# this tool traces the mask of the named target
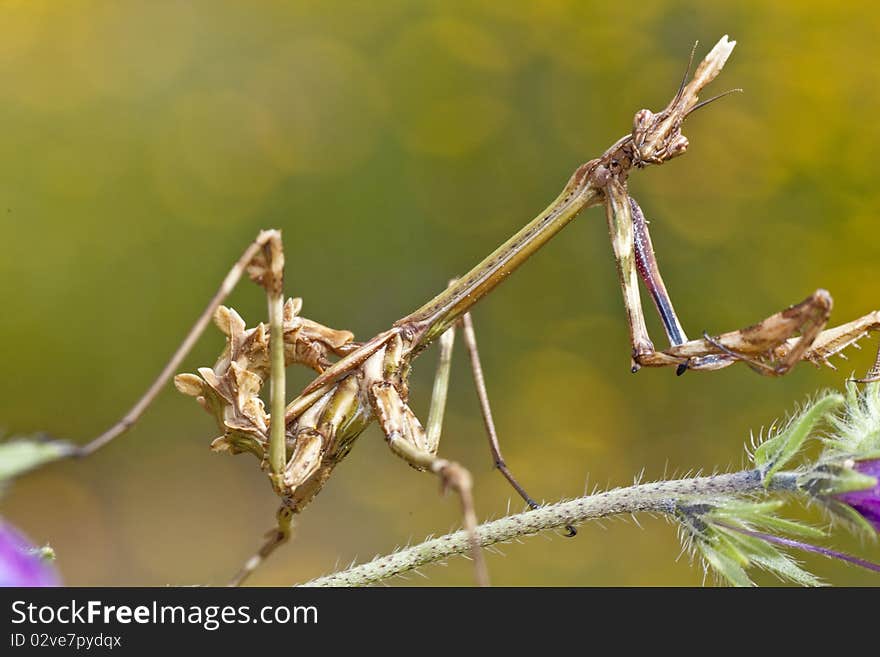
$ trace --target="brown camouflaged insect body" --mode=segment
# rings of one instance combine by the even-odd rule
[[[462,496],[466,527],[474,527],[469,477],[461,466],[437,457],[439,429],[427,432],[408,405],[408,376],[413,359],[439,337],[454,329],[472,306],[494,288],[587,207],[604,203],[631,339],[631,368],[676,366],[679,375],[689,370],[717,370],[742,361],[764,375],[782,375],[802,360],[828,365],[828,358],[880,327],[878,312],[846,325],[822,332],[832,307],[831,296],[824,290],[745,329],[688,341],[674,310],[654,256],[646,220],[638,204],[629,196],[626,184],[630,171],[664,163],[687,152],[688,140],[680,131],[687,115],[711,101],[699,102],[699,92],[720,73],[735,44],[724,36],[701,63],[689,83],[683,83],[669,105],[659,113],[641,109],[634,118],[632,132],[615,142],[603,155],[578,167],[556,200],[551,205],[473,269],[420,308],[364,344],[355,343],[350,332],[334,330],[298,316],[302,302],[290,299],[283,308],[284,363],[304,364],[319,374],[284,410],[283,472],[274,472],[270,457],[272,423],[259,396],[264,381],[271,375],[268,338],[264,324],[248,330],[235,312],[220,306],[214,320],[227,336],[227,346],[214,368],[200,368],[199,375],[179,375],[175,381],[182,392],[195,396],[215,417],[224,434],[211,443],[214,450],[255,453],[282,499],[278,529],[234,581],[239,584],[273,549],[288,538],[290,517],[310,503],[366,426],[377,419],[392,451],[416,468],[433,472]],[[279,234],[261,234],[267,241],[245,265],[252,278],[278,299],[283,259]],[[671,346],[657,352],[647,330],[640,299],[639,278],[644,282],[661,316]],[[531,505],[533,501],[510,475],[500,456],[487,402],[483,410],[498,467]]]

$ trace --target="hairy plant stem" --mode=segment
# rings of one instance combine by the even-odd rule
[[[552,504],[485,523],[477,527],[477,539],[482,548],[552,529],[560,529],[568,525],[615,515],[645,512],[673,514],[681,503],[709,502],[717,496],[797,489],[797,474],[790,472],[776,473],[765,488],[762,471],[755,469],[732,473],[640,484]],[[465,554],[470,548],[466,531],[457,531],[374,559],[370,562],[312,580],[301,585],[309,587],[363,586],[377,583],[385,579],[455,555]]]

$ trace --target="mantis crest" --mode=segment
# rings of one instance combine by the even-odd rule
[[[235,586],[245,580],[260,563],[290,536],[293,515],[303,512],[370,422],[378,423],[392,452],[414,468],[437,475],[443,487],[458,494],[480,584],[489,583],[476,538],[471,476],[464,467],[438,455],[455,331],[460,328],[469,354],[494,464],[530,506],[538,506],[512,474],[503,459],[493,421],[469,310],[586,208],[603,204],[626,311],[631,345],[630,368],[673,367],[679,373],[721,369],[741,361],[763,375],[782,376],[800,361],[829,366],[829,358],[880,327],[878,311],[833,329],[824,330],[832,307],[832,298],[824,289],[748,328],[691,340],[686,336],[659,271],[644,213],[627,191],[627,178],[633,171],[664,163],[687,152],[688,141],[681,131],[686,117],[715,98],[700,102],[699,94],[721,71],[736,44],[724,36],[706,56],[688,82],[689,70],[670,103],[660,113],[642,109],[635,115],[632,130],[595,159],[578,167],[558,197],[542,212],[475,267],[421,307],[366,342],[357,342],[351,332],[330,328],[301,316],[302,300],[283,298],[284,256],[280,231],[263,231],[238,260],[186,338],[149,390],[122,420],[79,451],[86,455],[104,446],[135,423],[175,371],[212,318],[226,338],[225,348],[213,367],[201,367],[196,374],[178,374],[174,380],[179,391],[194,397],[215,419],[221,433],[210,445],[216,451],[254,454],[281,500],[276,527],[269,532],[266,542],[233,579]],[[409,377],[413,360],[435,341],[440,342],[440,356],[429,415],[423,424],[409,405]],[[267,291],[269,323],[248,328],[244,319],[221,303],[245,273]],[[640,295],[639,279],[653,300],[670,345],[658,351],[647,332]],[[306,365],[317,377],[288,403],[285,388],[285,366]],[[864,381],[880,379],[880,354],[878,360]],[[270,384],[268,412],[260,395],[267,380]]]

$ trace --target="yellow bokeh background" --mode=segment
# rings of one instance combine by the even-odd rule
[[[635,110],[663,107],[676,89],[692,43],[699,38],[701,54],[726,32],[740,43],[712,91],[746,90],[695,114],[686,127],[691,151],[667,166],[635,173],[630,186],[651,220],[660,265],[687,332],[693,336],[745,326],[825,286],[835,295],[834,321],[847,321],[880,305],[877,223],[879,205],[880,20],[872,3],[775,2],[709,3],[644,0],[636,3],[452,1],[101,1],[1,0],[0,7],[0,425],[8,434],[40,431],[84,443],[116,420],[149,384],[240,252],[260,228],[281,227],[287,247],[287,292],[304,298],[304,315],[367,339],[438,292],[450,276],[465,272],[556,196],[572,171],[629,130]],[[782,379],[761,378],[743,367],[676,378],[670,370],[629,374],[628,338],[603,212],[586,212],[476,309],[475,318],[491,398],[508,462],[533,494],[548,501],[581,494],[585,487],[625,485],[643,469],[646,480],[688,471],[739,468],[750,431],[768,425],[811,393],[868,367],[875,342],[833,371],[801,366]],[[236,570],[271,524],[276,501],[252,457],[212,455],[213,420],[169,385],[137,428],[91,459],[57,464],[22,478],[0,498],[0,512],[36,541],[52,543],[65,584],[78,585],[221,584]],[[392,457],[376,427],[371,427],[298,523],[295,538],[251,580],[256,584],[293,584],[457,525],[457,505],[437,495],[437,482]],[[585,525],[576,539],[536,537],[488,556],[493,581],[502,585],[695,585],[704,578],[680,553],[673,526],[660,519]],[[457,353],[441,452],[472,470],[481,518],[521,506],[491,464],[464,355]],[[395,584],[470,584],[468,561],[456,560]],[[808,566],[835,584],[879,584],[876,575],[809,557]],[[415,368],[412,396],[418,413],[426,415],[435,355],[430,351]],[[245,283],[230,301],[252,324],[264,317],[266,303],[256,287]],[[182,369],[212,364],[223,342],[212,327]],[[880,561],[878,545],[837,533],[833,545]],[[665,343],[652,308],[645,303],[655,342]],[[304,372],[290,371],[293,390],[308,381]],[[788,512],[817,521],[820,516],[793,508]]]

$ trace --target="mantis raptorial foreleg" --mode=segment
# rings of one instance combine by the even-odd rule
[[[649,337],[642,308],[638,284],[638,274],[635,255],[635,240],[631,207],[628,195],[622,183],[613,177],[609,177],[605,185],[605,201],[607,222],[617,267],[619,280],[623,295],[632,350],[632,372],[638,371],[640,364],[640,359],[653,353],[655,348]]]
[[[679,374],[687,370],[715,370],[741,360],[761,374],[780,377],[803,359],[819,364],[828,364],[828,358],[854,343],[868,332],[880,329],[877,312],[845,325],[824,331],[831,311],[832,299],[826,290],[818,290],[806,299],[747,328],[712,337],[704,333],[702,339],[688,341],[673,308],[655,260],[646,221],[640,207],[628,194],[624,185],[610,175],[604,181],[606,213],[627,314],[632,350],[632,368],[635,372],[641,367],[676,366]],[[667,350],[655,351],[646,328],[638,287],[639,275],[651,294],[671,344]],[[877,362],[862,382],[880,380],[880,353]]]
[[[720,370],[738,361],[744,361],[761,374],[779,377],[790,370],[793,365],[802,360],[829,365],[828,358],[854,343],[871,330],[877,330],[880,326],[875,312],[853,322],[825,331],[821,330],[827,321],[831,308],[831,296],[824,290],[818,290],[803,301],[775,314],[752,326],[712,337],[708,336],[641,357],[640,364],[648,367],[679,366],[684,363],[689,370]]]
[[[871,383],[880,381],[880,347],[878,347],[876,358],[874,363],[867,373],[866,376],[860,379],[855,379],[856,382],[861,383]]]
[[[440,347],[440,351],[433,384],[431,402],[428,417],[425,428],[427,443],[431,452],[436,454],[441,436],[450,378],[451,362],[455,339],[455,327],[452,327],[442,334],[438,340]]]
[[[727,355],[747,363],[753,370],[766,375],[779,376],[787,372],[804,357],[826,324],[830,315],[832,304],[831,296],[824,290],[818,290],[802,302],[787,309],[758,324],[736,332],[730,338],[741,341],[748,349],[747,353],[728,347],[719,340],[704,334],[704,339]],[[796,333],[801,334],[790,346],[787,341]]]
[[[655,351],[647,331],[638,288],[638,278],[641,278],[651,296],[660,317],[671,346],[676,346],[688,341],[686,335],[676,314],[658,267],[646,219],[637,202],[627,194],[625,186],[612,177],[606,186],[606,214],[628,320],[632,350],[632,372],[638,371],[644,358]],[[682,363],[677,370],[680,375],[688,368]]]
[[[687,337],[676,314],[658,267],[648,227],[648,223],[640,207],[634,198],[630,196],[629,200],[633,225],[635,259],[638,272],[653,300],[663,325],[671,346],[678,345],[688,341]]]
[[[804,354],[804,359],[819,364],[827,364],[830,357],[857,343],[870,332],[880,330],[880,311],[875,311],[842,325],[821,332],[810,349]],[[873,364],[864,378],[853,380],[859,383],[868,383],[880,381],[880,346]]]

